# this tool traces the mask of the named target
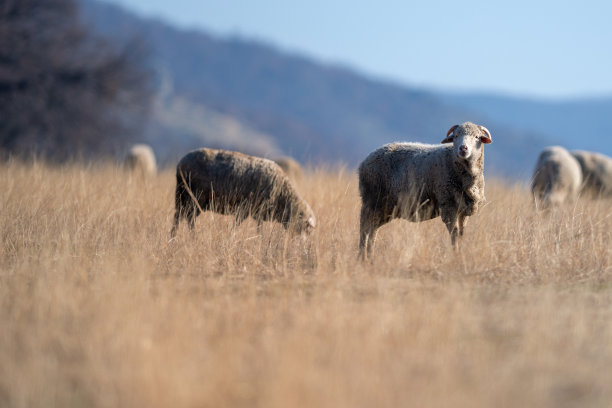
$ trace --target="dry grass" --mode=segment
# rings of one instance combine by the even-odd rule
[[[359,203],[356,176],[344,170],[310,172],[299,185],[318,217],[318,228],[308,241],[286,235],[279,225],[266,224],[260,237],[253,220],[233,229],[232,218],[206,213],[199,217],[192,235],[183,223],[176,240],[168,242],[172,215],[174,180],[171,170],[144,182],[110,166],[52,168],[41,164],[8,163],[0,166],[0,407],[224,407],[333,407],[410,406],[523,407],[608,406],[612,398],[612,262],[610,201],[584,202],[546,216],[535,215],[526,189],[488,180],[488,205],[469,222],[461,251],[452,253],[447,232],[439,219],[419,224],[395,221],[382,228],[372,262],[363,265],[357,261]]]

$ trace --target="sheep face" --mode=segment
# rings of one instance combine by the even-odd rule
[[[296,222],[292,224],[292,227],[296,233],[300,234],[306,232],[304,233],[310,234],[314,229],[316,225],[316,220],[310,208],[305,209],[307,210],[300,211],[297,217]]]
[[[285,229],[290,231],[295,234],[310,233],[316,227],[316,219],[312,210],[308,204],[304,201],[294,202],[290,205],[282,209],[282,212],[276,214],[275,217],[281,223]]]
[[[316,221],[314,215],[310,214],[301,214],[299,224],[298,223],[300,233],[305,232],[309,234],[313,231],[316,225]]]
[[[453,143],[453,151],[454,155],[457,159],[470,162],[477,161],[480,157],[482,153],[482,144],[487,144],[492,142],[492,140],[489,132],[485,127],[468,122],[461,125],[456,125],[450,128],[445,139],[441,143]]]

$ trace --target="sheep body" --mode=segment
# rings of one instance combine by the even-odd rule
[[[279,221],[286,229],[291,225],[296,232],[309,231],[315,226],[315,217],[308,203],[302,199],[293,185],[278,165],[270,160],[230,151],[202,148],[191,152],[184,156],[177,165],[174,222],[171,235],[174,236],[181,218],[187,218],[189,227],[193,230],[195,219],[201,211],[208,210],[222,214],[233,214],[238,224],[250,215],[259,222],[270,220]]]
[[[440,216],[450,232],[452,245],[456,248],[456,237],[463,234],[466,217],[473,215],[485,200],[483,171],[484,163],[484,143],[491,143],[490,133],[484,127],[467,122],[452,127],[443,142],[454,144],[431,145],[416,143],[393,143],[385,145],[371,153],[359,166],[359,187],[362,203],[360,218],[360,254],[364,259],[370,254],[378,228],[395,218],[402,218],[414,222],[424,221]]]
[[[544,149],[540,154],[535,167],[532,182],[531,189],[535,205],[540,208],[545,209],[570,201],[577,199],[581,186],[583,178],[582,171],[579,162],[564,148],[560,146],[552,146]]]
[[[139,172],[143,175],[154,175],[157,171],[157,167],[155,155],[153,150],[149,145],[143,144],[135,144],[130,148],[125,157],[124,164],[127,169],[133,172]]]
[[[594,197],[608,197],[612,196],[612,158],[602,154],[594,152],[580,151],[572,151],[571,154],[578,162],[581,169],[583,178],[582,183],[582,192],[589,194]]]

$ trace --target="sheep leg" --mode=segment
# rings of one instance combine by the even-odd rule
[[[447,211],[443,210],[441,216],[442,220],[445,224],[450,234],[452,247],[456,250],[458,247],[457,240],[458,230],[459,232],[458,223],[458,215],[456,210]]]
[[[195,221],[200,212],[202,212],[198,209],[202,207],[206,208],[205,205],[201,206],[197,203],[195,201],[192,197],[185,192],[183,199],[183,206],[184,210],[183,212],[184,216],[187,220],[189,229],[193,232],[195,225]]]
[[[180,219],[180,211],[178,210],[176,210],[174,215],[174,219],[172,227],[170,233],[171,238],[174,238],[176,235]]]
[[[367,251],[368,257],[371,256],[371,253],[377,238],[378,231],[378,227],[377,227],[371,231],[367,240]]]
[[[170,234],[172,238],[176,235],[181,217],[187,218],[188,223],[189,230],[193,230],[195,225],[195,219],[199,214],[200,212],[192,203],[180,208],[175,210],[173,225]]]
[[[197,211],[194,206],[191,206],[188,211],[186,215],[187,220],[188,222],[188,226],[191,231],[193,231],[195,226],[195,220],[197,216],[198,216]]]
[[[181,180],[177,180],[177,186],[175,192],[175,211],[174,216],[173,225],[170,232],[171,238],[174,238],[178,229],[181,217],[185,216],[184,215],[185,207],[188,205],[185,199],[186,191],[182,185]]]
[[[366,206],[362,206],[360,220],[360,231],[359,254],[360,258],[365,261],[371,254],[376,238],[378,228],[384,223],[381,216],[376,211],[371,209]]]
[[[467,223],[467,219],[468,217],[464,215],[459,215],[458,220],[458,230],[459,236],[462,237],[464,233],[464,228]]]

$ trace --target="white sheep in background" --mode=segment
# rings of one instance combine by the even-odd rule
[[[531,189],[536,208],[547,209],[561,204],[565,202],[575,201],[578,197],[583,179],[582,171],[579,163],[566,149],[560,146],[552,146],[544,149],[540,154],[534,170]]]
[[[153,175],[157,173],[157,167],[155,155],[152,148],[148,145],[144,144],[134,144],[127,153],[124,160],[124,164],[127,169],[133,172],[138,172],[145,176]]]
[[[596,152],[578,151],[572,151],[571,154],[578,162],[581,168],[583,178],[582,183],[582,192],[587,193],[596,198],[603,197],[608,197],[612,196],[612,158]]]
[[[457,248],[457,235],[462,236],[466,217],[473,215],[485,200],[484,191],[484,145],[492,142],[490,132],[482,126],[468,122],[451,127],[441,145],[431,145],[416,143],[394,143],[388,144],[372,152],[359,166],[359,187],[362,200],[359,249],[362,260],[370,255],[378,228],[395,218],[401,218],[414,222],[419,222],[441,216],[449,231],[453,247]]]

